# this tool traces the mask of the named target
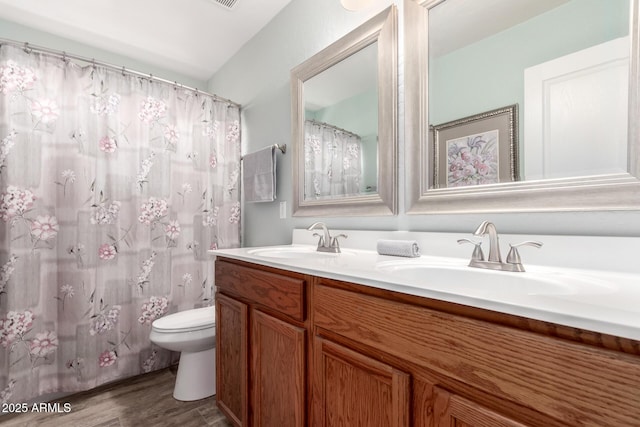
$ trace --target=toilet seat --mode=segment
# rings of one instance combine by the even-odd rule
[[[211,306],[196,309],[192,309],[168,315],[155,320],[152,324],[152,329],[159,333],[165,333],[186,332],[199,331],[212,328],[215,328],[215,307]]]

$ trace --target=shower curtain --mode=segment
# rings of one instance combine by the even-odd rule
[[[151,344],[149,337],[152,320],[169,313],[212,304],[213,279],[207,249],[239,246],[240,206],[239,192],[240,148],[238,107],[205,95],[94,65],[83,66],[58,56],[2,45],[0,49],[0,402],[24,402],[44,394],[87,390],[100,384],[168,366],[176,356]]]
[[[304,147],[305,161],[305,198],[318,199],[325,197],[339,195],[356,195],[362,193],[362,142],[359,136],[342,130],[324,123],[307,120],[305,124],[305,143]]]

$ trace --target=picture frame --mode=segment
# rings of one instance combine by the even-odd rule
[[[430,127],[433,140],[433,177],[432,188],[445,188],[492,184],[515,181],[519,178],[518,155],[518,104],[511,105]]]

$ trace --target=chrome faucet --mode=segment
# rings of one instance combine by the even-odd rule
[[[483,221],[473,233],[474,236],[479,236],[481,237],[488,234],[489,236],[489,242],[490,246],[489,251],[488,262],[493,262],[502,263],[501,255],[499,245],[499,239],[498,234],[496,228],[494,224],[488,221]]]
[[[318,242],[317,251],[324,252],[336,253],[340,253],[340,250],[338,238],[347,238],[348,235],[342,234],[332,237],[326,225],[322,222],[315,222],[306,230],[310,231],[322,228],[323,234],[314,233],[313,235],[319,238]]]
[[[499,246],[499,238],[497,230],[494,224],[488,221],[484,221],[480,225],[473,233],[474,236],[482,237],[488,234],[490,243],[488,260],[484,260],[484,255],[480,247],[482,242],[476,242],[469,239],[460,239],[456,242],[460,244],[465,243],[471,243],[475,246],[469,266],[472,267],[515,272],[523,272],[525,271],[517,248],[521,246],[531,246],[540,248],[542,243],[534,241],[527,241],[516,244],[510,244],[510,250],[506,258],[506,262],[502,262],[501,254]]]

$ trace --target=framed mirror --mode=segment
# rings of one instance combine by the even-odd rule
[[[508,0],[406,0],[405,5],[405,130],[407,169],[407,214],[449,213],[640,210],[640,144],[638,83],[640,79],[639,60],[638,0],[530,0],[515,2]],[[494,111],[514,108],[517,113],[511,122],[485,119]],[[496,172],[513,163],[517,174],[503,178]]]
[[[392,6],[291,70],[293,167],[293,216],[350,216],[393,215],[397,213],[397,10]]]

